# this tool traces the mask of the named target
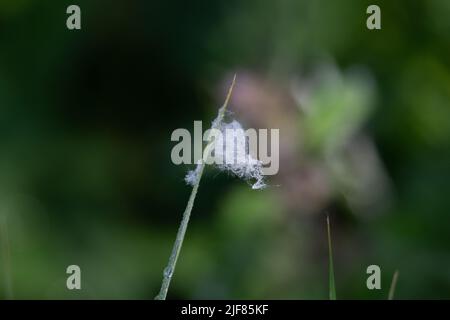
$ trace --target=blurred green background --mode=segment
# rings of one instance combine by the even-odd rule
[[[170,158],[172,131],[180,127],[193,130],[193,120],[212,121],[233,73],[239,74],[230,109],[246,128],[280,128],[280,173],[268,179],[269,188],[254,192],[246,183],[210,168],[203,178],[168,298],[239,299],[327,299],[328,291],[326,215],[331,216],[337,299],[386,299],[394,270],[400,270],[396,298],[450,298],[450,19],[450,0],[342,1],[325,0],[173,1],[76,1],[0,0],[0,298],[38,299],[151,299],[158,293],[164,269],[191,189],[182,180],[191,166],[175,166]],[[82,269],[82,291],[66,290],[66,268],[75,263]],[[382,290],[366,289],[366,267],[374,263],[382,267]],[[68,31],[66,7],[78,3],[82,12],[82,31]],[[382,30],[366,29],[366,8],[371,3],[381,6]]]

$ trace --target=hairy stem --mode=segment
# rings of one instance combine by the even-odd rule
[[[181,221],[167,266],[164,270],[161,288],[159,294],[154,298],[157,300],[165,300],[176,265],[184,239],[191,213],[197,193],[203,173],[205,165],[204,158],[198,165],[199,167],[196,181],[194,185]],[[235,83],[236,75],[235,75],[229,88],[227,96],[223,105],[219,110],[217,118],[215,119],[213,127],[216,126],[218,127],[222,121]]]

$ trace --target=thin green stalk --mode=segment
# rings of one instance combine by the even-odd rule
[[[333,262],[332,245],[330,227],[330,223],[328,215],[327,218],[327,230],[328,236],[329,266],[329,299],[332,300],[336,300],[336,291],[335,286],[334,269]]]
[[[395,291],[397,283],[399,273],[398,270],[396,270],[393,276],[389,292],[388,299],[389,300],[393,300],[394,298]]]
[[[11,276],[10,259],[10,247],[8,231],[7,224],[7,219],[6,215],[1,217],[0,226],[0,240],[2,255],[3,266],[4,272],[3,272],[5,287],[5,299],[13,299],[13,293]]]
[[[163,273],[163,278],[161,288],[159,294],[154,298],[157,300],[165,300],[176,265],[178,258],[184,239],[191,213],[203,173],[205,165],[205,158],[199,165],[199,167],[196,181],[194,185],[181,221],[173,247],[168,264]],[[229,88],[227,96],[223,105],[218,111],[218,115],[214,122],[214,126],[218,127],[223,120],[228,103],[232,93],[236,78],[236,74]]]

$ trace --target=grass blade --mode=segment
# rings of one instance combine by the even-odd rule
[[[12,299],[13,297],[12,281],[11,266],[11,258],[9,238],[8,231],[8,225],[7,216],[0,216],[0,239],[1,259],[3,267],[3,274],[5,286],[4,290],[6,299]]]
[[[155,298],[155,300],[165,300],[176,265],[182,246],[189,221],[191,213],[203,173],[205,165],[205,161],[201,161],[197,178],[192,190],[178,230],[177,235],[172,250],[167,267],[164,270],[162,284],[159,294]],[[217,127],[221,123],[225,115],[225,113],[236,79],[236,75],[235,75],[229,88],[227,96],[223,105],[219,110],[217,118],[215,120]]]
[[[399,273],[398,270],[396,270],[393,276],[389,292],[388,299],[389,300],[393,300],[394,298],[395,291],[397,283]]]
[[[328,241],[329,261],[329,299],[332,300],[336,300],[336,291],[335,286],[334,269],[333,262],[332,245],[330,227],[330,223],[328,215],[327,218],[327,225]]]

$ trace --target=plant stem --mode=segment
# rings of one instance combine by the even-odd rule
[[[5,292],[5,299],[12,299],[13,297],[12,281],[10,260],[10,245],[9,240],[7,220],[7,215],[1,217],[0,224],[0,240],[2,255],[3,264],[4,270]]]
[[[332,300],[336,300],[336,291],[335,287],[334,268],[333,264],[332,243],[331,238],[330,225],[329,216],[327,216],[327,228],[328,238],[329,258],[329,299]]]
[[[395,291],[397,283],[399,273],[398,270],[396,270],[393,276],[389,292],[388,299],[389,300],[393,300],[394,298]]]
[[[176,265],[184,239],[191,213],[203,173],[205,165],[204,158],[198,165],[200,166],[198,172],[196,181],[194,185],[181,221],[167,266],[164,270],[161,288],[159,294],[154,298],[157,300],[165,300]],[[236,75],[234,75],[232,83],[229,88],[227,96],[223,105],[219,110],[217,118],[215,119],[213,127],[218,127],[222,121],[235,83]]]
[[[183,214],[183,217],[180,225],[178,231],[176,238],[168,264],[163,273],[163,279],[161,287],[159,294],[154,298],[157,300],[165,300],[167,295],[168,290],[182,245],[190,217],[191,212],[194,204],[195,199],[199,186],[201,177],[203,173],[204,167],[203,163],[199,166],[201,166],[196,183],[193,187],[187,206]]]

